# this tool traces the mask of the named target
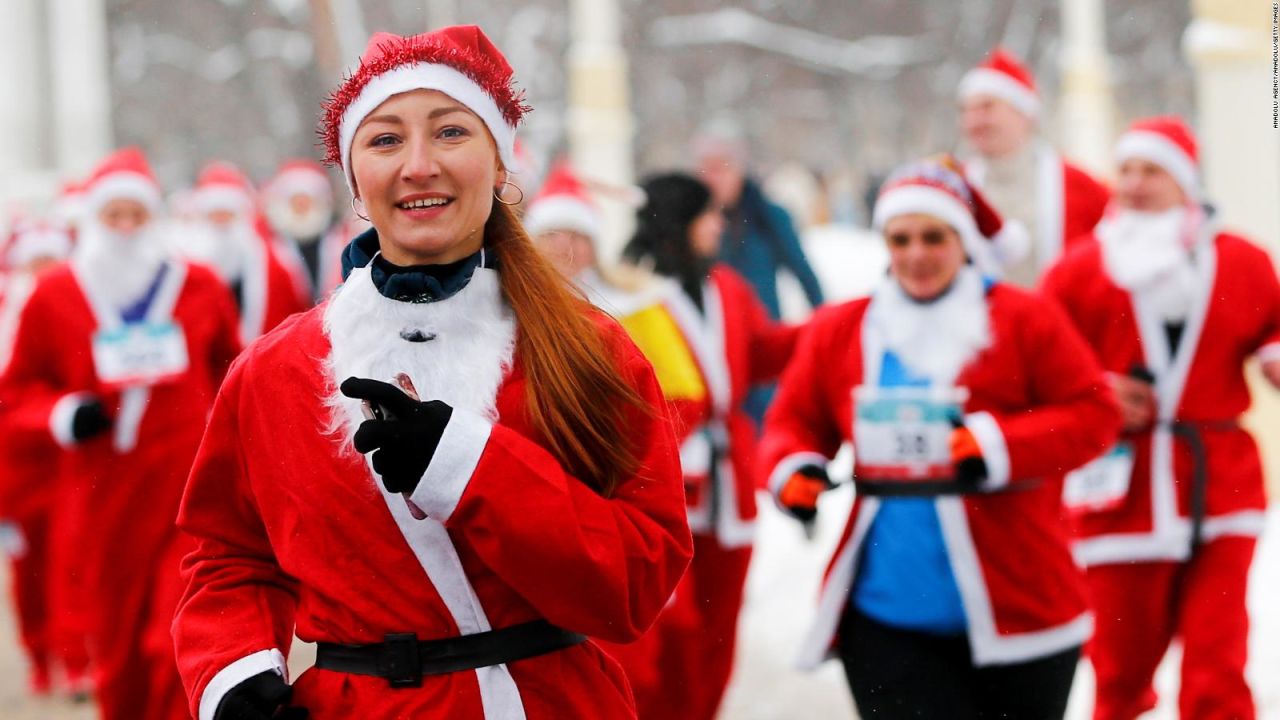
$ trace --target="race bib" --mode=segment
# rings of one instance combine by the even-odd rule
[[[182,329],[173,322],[160,323],[133,323],[96,333],[93,338],[92,351],[97,377],[104,385],[117,388],[162,384],[185,373],[189,364],[187,346]]]
[[[1123,502],[1128,493],[1134,464],[1134,454],[1131,444],[1122,442],[1100,457],[1066,475],[1063,493],[1063,502],[1069,509],[1079,512],[1097,512],[1116,508]]]
[[[899,481],[903,482],[948,480],[954,476],[949,443],[954,427],[952,420],[963,417],[963,406],[968,396],[967,388],[895,387],[886,388],[861,386],[854,390],[855,419],[854,442],[857,478],[861,481]]]

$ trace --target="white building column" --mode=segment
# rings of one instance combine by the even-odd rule
[[[634,182],[632,147],[634,122],[630,107],[627,59],[621,43],[620,14],[617,0],[571,0],[571,41],[569,49],[568,138],[572,163],[585,178],[617,186],[625,186]],[[614,199],[598,198],[604,211],[607,229],[599,250],[603,259],[610,262],[617,256],[634,226],[634,209]]]
[[[1193,0],[1194,19],[1184,38],[1184,50],[1196,71],[1197,117],[1202,170],[1208,195],[1218,207],[1226,226],[1241,230],[1252,239],[1267,246],[1274,258],[1280,258],[1280,132],[1273,127],[1272,96],[1271,2],[1267,0]],[[1255,405],[1247,420],[1262,448],[1273,498],[1280,497],[1280,447],[1280,399],[1277,392],[1254,373],[1252,386]]]
[[[6,204],[31,200],[39,188],[33,188],[32,178],[45,172],[47,152],[43,115],[47,90],[43,85],[46,58],[43,53],[43,34],[40,28],[40,0],[3,0],[0,4],[0,66],[7,70],[0,74],[0,159],[0,202]]]
[[[1074,0],[1062,3],[1061,12],[1063,50],[1060,57],[1062,80],[1059,117],[1060,144],[1065,154],[1094,174],[1105,177],[1112,175],[1114,130],[1109,60],[1105,39],[1105,18],[1102,0]]]
[[[88,171],[112,146],[108,37],[104,0],[48,0],[49,54],[51,65],[51,108],[53,135],[53,159],[59,172],[64,175],[78,175]]]

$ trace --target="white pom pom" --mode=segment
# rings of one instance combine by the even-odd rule
[[[1017,220],[1009,219],[1004,222],[1001,228],[991,240],[997,257],[1002,266],[1006,267],[1019,262],[1027,256],[1031,248],[1031,239],[1028,231],[1024,224]]]

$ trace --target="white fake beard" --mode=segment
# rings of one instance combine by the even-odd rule
[[[348,448],[360,423],[365,419],[360,401],[345,397],[336,389],[349,377],[369,378],[394,384],[397,373],[408,375],[421,401],[440,400],[457,409],[466,410],[496,422],[496,394],[511,364],[515,337],[514,317],[502,298],[497,271],[477,267],[468,285],[450,298],[430,303],[406,303],[382,296],[372,282],[369,266],[355,269],[329,302],[323,324],[332,346],[328,366],[334,386],[327,402],[331,412],[329,430]],[[419,330],[433,340],[413,343],[402,338],[402,331]]]
[[[332,215],[332,205],[318,201],[314,202],[307,213],[299,214],[293,211],[287,198],[269,201],[266,206],[266,213],[272,228],[277,232],[286,237],[302,243],[316,242],[329,227]]]
[[[78,274],[95,296],[101,298],[113,308],[118,310],[126,308],[139,300],[149,288],[166,257],[165,246],[158,222],[149,223],[134,233],[126,235],[107,229],[95,219],[89,219],[81,225],[79,240],[73,255]]]
[[[1185,208],[1179,207],[1160,213],[1152,213],[1124,210],[1102,221],[1096,231],[1101,244],[1104,265],[1108,274],[1118,286],[1133,293],[1144,296],[1165,321],[1182,322],[1189,313],[1197,279],[1188,242],[1189,231],[1197,230],[1198,218],[1192,218]]]
[[[212,267],[225,282],[233,282],[243,275],[246,264],[252,256],[253,244],[261,241],[255,228],[249,222],[238,222],[228,226],[219,227],[206,223],[192,223],[184,228],[183,235],[179,240],[179,249],[183,255],[195,261]]]
[[[920,303],[909,297],[895,278],[886,278],[874,292],[867,319],[888,350],[894,353],[908,369],[929,378],[938,385],[951,385],[966,364],[991,342],[988,311],[983,281],[977,270],[967,266],[961,268],[951,286],[942,296],[928,303]]]

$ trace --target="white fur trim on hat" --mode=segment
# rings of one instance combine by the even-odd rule
[[[881,232],[889,220],[900,215],[923,214],[935,217],[950,225],[959,235],[966,251],[981,273],[997,277],[1000,273],[1000,265],[989,242],[978,230],[971,211],[964,202],[947,191],[924,185],[905,185],[888,190],[877,199],[873,216],[874,227]]]
[[[244,190],[226,185],[202,188],[195,190],[191,198],[192,207],[198,212],[203,214],[223,210],[240,214],[250,212],[254,206],[253,198]]]
[[[1195,162],[1175,143],[1158,133],[1141,130],[1132,130],[1122,135],[1116,146],[1117,162],[1122,163],[1129,158],[1138,158],[1157,164],[1171,175],[1190,199],[1195,200],[1200,197],[1199,175]]]
[[[1008,102],[1023,113],[1033,118],[1039,117],[1040,101],[1036,93],[1004,73],[988,68],[980,67],[969,71],[962,79],[958,88],[958,95],[962,100],[978,95],[990,95]]]
[[[441,91],[474,112],[484,123],[495,140],[502,163],[508,171],[518,171],[515,153],[515,128],[507,123],[495,100],[475,82],[461,72],[447,65],[419,62],[398,67],[370,80],[355,100],[350,103],[343,115],[340,127],[340,146],[345,177],[353,194],[356,186],[351,165],[351,146],[357,129],[365,117],[392,96],[421,89]]]
[[[579,232],[589,237],[594,241],[600,238],[602,227],[602,223],[598,213],[586,203],[570,197],[549,197],[532,203],[523,219],[524,228],[531,235],[553,230],[561,230]]]
[[[153,215],[162,205],[163,201],[159,189],[153,180],[146,176],[135,172],[119,171],[105,176],[93,184],[86,193],[85,208],[85,216],[95,215],[110,201],[118,199],[129,199],[142,203]]]
[[[322,173],[314,170],[296,169],[290,169],[279,174],[269,182],[265,189],[267,195],[274,197],[287,197],[299,194],[303,194],[332,202],[333,191],[328,178]]]

